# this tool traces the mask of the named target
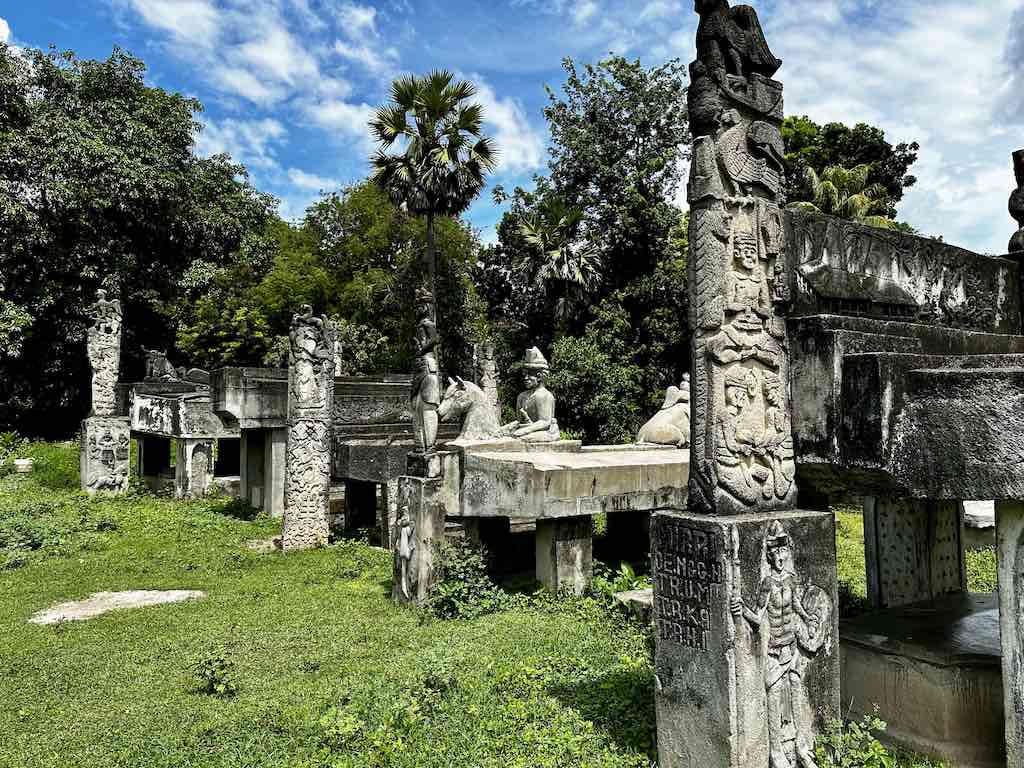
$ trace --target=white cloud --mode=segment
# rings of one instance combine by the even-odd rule
[[[121,0],[121,2],[136,11],[146,24],[169,33],[177,42],[208,47],[215,45],[221,29],[220,14],[214,3],[209,0]]]
[[[539,168],[543,164],[545,143],[543,138],[529,122],[521,104],[513,98],[500,99],[491,87],[478,76],[469,78],[477,83],[478,89],[477,99],[483,108],[486,123],[494,129],[494,141],[499,151],[499,170],[513,172],[529,171]]]
[[[243,163],[248,167],[266,170],[277,169],[276,148],[287,138],[287,130],[279,121],[269,118],[248,121],[230,118],[220,122],[203,121],[203,129],[197,137],[196,152],[203,156],[225,153],[230,154],[235,161]]]
[[[319,176],[315,174],[309,173],[297,168],[290,168],[287,173],[288,177],[293,185],[301,189],[314,191],[315,192],[337,190],[342,186],[341,182],[332,178]]]
[[[334,132],[339,132],[347,137],[359,139],[362,149],[367,150],[373,146],[368,123],[374,114],[374,109],[365,103],[355,104],[335,99],[326,99],[307,103],[304,108],[306,116],[319,127]]]
[[[0,41],[5,43],[10,40],[11,32],[10,27],[7,21],[0,16]]]
[[[597,13],[599,9],[597,3],[593,0],[578,0],[572,10],[573,21],[578,25],[584,24],[593,18]]]
[[[397,50],[393,48],[385,48],[378,45],[354,44],[337,39],[334,45],[334,51],[344,58],[361,64],[369,71],[374,74],[385,75],[395,70],[399,56]]]
[[[369,6],[363,6],[352,3],[346,3],[341,5],[338,11],[339,20],[342,27],[350,37],[355,38],[365,33],[376,36],[376,9]]]

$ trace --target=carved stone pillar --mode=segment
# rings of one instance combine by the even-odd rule
[[[1017,187],[1011,194],[1009,202],[1009,211],[1012,217],[1018,224],[1020,228],[1011,238],[1008,249],[1008,253],[1024,252],[1024,150],[1019,150],[1013,153],[1013,162]]]
[[[834,528],[832,514],[797,510],[786,314],[792,292],[784,242],[783,85],[772,78],[781,65],[768,48],[755,13],[748,5],[731,8],[726,0],[698,0],[697,60],[690,66],[689,117],[694,139],[688,195],[690,206],[690,326],[692,331],[691,452],[688,511],[656,513],[652,523],[659,763],[664,768],[712,765],[740,768],[793,768],[813,765],[813,741],[828,719],[839,715],[838,630]]]
[[[440,577],[436,557],[445,533],[446,509],[442,479],[403,476],[398,479],[398,516],[392,535],[392,546],[394,565],[393,600],[401,604],[421,604],[428,596]]]
[[[99,491],[122,493],[128,489],[130,466],[130,419],[118,414],[116,388],[119,372],[121,333],[123,316],[120,301],[106,299],[106,291],[100,290],[90,312],[93,323],[88,332],[87,347],[92,374],[91,388],[92,404],[90,416],[83,422],[80,451],[80,481],[82,489],[92,493]]]
[[[474,346],[474,353],[476,382],[483,392],[495,415],[496,422],[500,423],[501,417],[499,383],[500,385],[494,347],[492,343],[485,343]]]
[[[293,318],[290,335],[291,348],[289,366],[288,423],[283,540],[284,550],[307,549],[325,545],[329,538],[329,522],[331,429],[334,394],[334,370],[333,329],[325,318],[313,316],[311,306],[305,305],[301,313]]]
[[[998,590],[1004,697],[1005,730],[1008,768],[1024,768],[1024,501],[996,501]]]
[[[933,599],[942,595],[967,591],[962,530],[962,506],[960,502],[866,497],[863,502],[867,591],[871,604],[876,608],[894,607]]]

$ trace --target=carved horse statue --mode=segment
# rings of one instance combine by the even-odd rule
[[[498,416],[484,391],[477,385],[457,377],[454,381],[449,378],[449,384],[438,410],[440,420],[447,421],[452,417],[463,418],[463,424],[459,440],[484,440],[499,437],[501,431],[498,422]]]

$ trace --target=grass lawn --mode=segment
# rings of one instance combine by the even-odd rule
[[[246,540],[271,538],[280,528],[227,500],[180,502],[143,495],[92,500],[78,492],[76,447],[34,444],[35,473],[0,477],[0,581],[4,609],[0,614],[0,766],[203,766],[553,768],[650,766],[654,747],[653,674],[649,633],[593,600],[522,600],[514,608],[471,621],[438,621],[391,604],[389,554],[352,541],[304,554],[258,554],[244,547]],[[194,589],[208,593],[203,601],[111,613],[89,621],[39,627],[26,622],[33,613],[54,603],[85,597],[94,592],[131,589]],[[840,513],[840,578],[863,597],[863,534],[858,513]],[[218,697],[201,691],[200,671],[238,687],[234,696]]]

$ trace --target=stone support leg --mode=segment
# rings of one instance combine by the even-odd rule
[[[403,604],[419,604],[425,600],[436,583],[438,576],[436,557],[438,548],[444,537],[446,514],[442,479],[404,476],[398,479],[398,506],[400,511],[392,548],[394,559],[393,600]]]
[[[179,498],[194,498],[204,496],[213,484],[214,441],[210,439],[181,438],[176,441],[175,494]]]
[[[382,489],[382,495],[381,514],[379,523],[382,546],[393,547],[398,515],[398,504],[399,478],[388,480]]]
[[[786,512],[727,517],[675,512],[655,513],[652,523],[652,566],[656,636],[656,695],[659,755],[661,768],[692,768],[696,766],[731,766],[738,768],[794,768],[811,765],[814,738],[828,719],[839,716],[839,663],[834,522],[830,513]]]
[[[130,418],[95,416],[85,420],[82,425],[80,452],[80,476],[81,488],[91,494],[103,491],[120,494],[128,491],[130,468]]]
[[[264,454],[264,504],[263,508],[272,519],[280,519],[284,517],[285,503],[285,486],[287,446],[287,436],[288,430],[284,428],[277,428],[266,431]]]
[[[954,501],[945,502],[883,497],[864,497],[865,560],[868,598],[873,606],[879,608],[900,606],[929,600],[942,595],[966,591],[962,527],[962,503]]]
[[[996,503],[998,591],[1004,696],[1004,710],[1008,768],[1024,768],[1024,501],[1004,501]]]
[[[242,430],[240,440],[240,494],[243,499],[254,508],[265,509],[264,497],[265,493],[265,462],[266,432],[262,430]]]
[[[581,595],[590,584],[593,572],[592,553],[593,520],[590,516],[565,518],[539,519],[536,525],[535,543],[536,557],[536,579],[554,593],[565,590]]]

